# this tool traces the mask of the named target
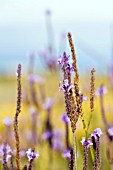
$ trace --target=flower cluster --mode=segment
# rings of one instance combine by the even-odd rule
[[[32,160],[34,160],[34,159],[39,157],[39,152],[37,150],[35,154],[34,152],[34,149],[30,148],[26,151],[29,162]]]
[[[5,149],[6,159],[5,157],[6,160],[4,161],[8,162],[8,161],[11,157],[11,152],[12,152],[11,148],[7,143],[6,146],[2,145],[0,145],[0,157],[1,157],[0,161],[3,162],[4,160],[3,161],[4,151],[4,147]]]

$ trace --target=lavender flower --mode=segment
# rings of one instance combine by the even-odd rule
[[[95,129],[94,131],[91,135],[91,137],[94,137],[96,141],[97,137],[100,137],[101,134],[103,134],[100,128]]]
[[[11,118],[7,117],[3,119],[2,122],[7,126],[11,126],[12,125],[12,121]]]
[[[70,150],[64,150],[62,154],[63,157],[69,159],[71,158]]]
[[[69,79],[65,79],[63,84],[62,85],[60,81],[59,88],[59,90],[63,90],[65,92],[69,93],[70,89],[72,89],[74,87],[71,82],[69,85],[68,80]]]
[[[71,74],[74,69],[72,65],[71,67],[71,63],[70,65],[71,61],[69,58],[71,57],[69,56],[67,54],[65,59],[64,56],[60,56],[60,57],[57,61],[57,63],[61,65],[61,69],[64,73],[64,67],[65,67],[67,74],[70,73]],[[64,66],[65,64],[67,66]]]
[[[82,140],[79,142],[83,143],[81,144],[87,146],[87,148],[92,145],[93,145],[91,138],[88,138],[86,141],[84,136],[83,138],[82,136]]]
[[[112,126],[108,128],[107,133],[110,140],[111,141],[113,141],[113,126]]]
[[[61,120],[66,124],[69,124],[70,120],[67,115],[68,114],[64,114],[61,116]]]
[[[54,103],[54,99],[52,98],[47,98],[46,102],[43,104],[43,108],[46,110],[50,110],[52,107]]]
[[[29,112],[31,115],[32,116],[36,115],[37,113],[34,109],[33,107],[29,107]]]
[[[29,74],[28,79],[29,83],[36,83],[37,81],[37,76],[33,74]]]
[[[42,138],[45,140],[47,140],[53,136],[52,132],[51,132],[47,130],[47,131],[43,133]]]
[[[98,96],[102,95],[107,93],[107,88],[106,87],[102,85],[101,87],[96,90],[95,94]]]
[[[92,145],[93,145],[91,138],[89,138],[86,140],[84,136],[81,141],[81,142],[84,147],[84,159],[83,166],[83,170],[87,170],[88,164],[88,148]]]
[[[9,158],[11,158],[11,151],[12,153],[11,147],[7,144],[5,147],[6,158],[6,162],[8,162]],[[4,145],[0,145],[0,155],[2,158],[0,159],[3,163],[4,150]]]
[[[57,140],[57,138],[53,138],[53,150],[60,151],[62,150],[63,145],[62,141],[58,138]]]
[[[28,151],[26,151],[28,159],[29,159],[29,163],[31,160],[35,160],[34,159],[39,157],[39,152],[37,150],[35,154],[34,151],[32,148],[29,148]]]
[[[82,96],[84,95],[80,94],[80,99],[81,103],[87,100],[87,96]]]

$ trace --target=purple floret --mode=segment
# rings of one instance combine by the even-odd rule
[[[34,160],[34,159],[39,157],[39,152],[37,150],[35,154],[34,152],[34,149],[30,148],[29,147],[28,151],[26,151],[28,159],[30,160],[28,161]]]
[[[61,120],[66,124],[69,124],[70,120],[67,115],[68,114],[64,114],[61,116]]]

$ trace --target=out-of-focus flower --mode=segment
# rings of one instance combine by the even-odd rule
[[[62,139],[57,138],[53,138],[53,149],[58,151],[62,150],[63,144],[61,140]]]
[[[7,126],[11,126],[12,125],[12,121],[11,118],[7,117],[3,119],[2,122]]]
[[[29,163],[31,160],[35,160],[34,159],[39,157],[39,152],[37,150],[35,154],[34,152],[34,149],[30,148],[29,147],[28,151],[26,151],[28,159],[29,159]]]
[[[100,128],[96,128],[98,129],[95,129],[93,133],[91,133],[91,137],[94,137],[96,141],[97,137],[100,137],[101,134],[103,134]]]
[[[107,93],[107,88],[106,87],[102,85],[101,87],[97,89],[95,93],[97,96],[102,95]]]
[[[11,158],[11,151],[12,153],[11,147],[7,144],[5,147],[6,158],[6,162],[8,162],[9,158]],[[3,161],[4,149],[4,145],[0,145],[0,157],[3,157],[0,159],[2,163]]]
[[[34,109],[33,107],[29,107],[29,112],[32,116],[37,114],[37,113]]]
[[[88,138],[86,141],[84,136],[83,138],[82,136],[82,140],[79,142],[81,142],[83,146],[84,144],[87,148],[92,145],[93,145],[91,138]]]
[[[52,132],[48,131],[47,131],[42,134],[42,138],[45,140],[47,140],[53,136]]]
[[[52,107],[54,103],[54,99],[52,98],[47,98],[46,102],[43,104],[43,108],[46,110],[50,110]]]
[[[107,133],[111,141],[113,141],[113,126],[112,126],[108,128]]]
[[[70,120],[67,115],[68,114],[62,114],[61,119],[65,124],[69,124]]]
[[[46,10],[46,15],[51,15],[51,10],[49,9]]]
[[[30,74],[28,77],[29,84],[30,83],[36,83],[37,81],[37,76],[33,74]]]
[[[64,150],[62,154],[63,157],[68,159],[72,159],[71,158],[70,150]]]
[[[82,96],[84,95],[80,94],[80,99],[81,103],[87,100],[87,96]]]

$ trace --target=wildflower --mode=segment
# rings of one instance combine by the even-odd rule
[[[61,120],[66,124],[69,124],[70,120],[67,115],[68,114],[64,114],[61,116]]]
[[[81,103],[87,100],[87,96],[83,96],[83,94],[80,94],[80,99]]]
[[[50,110],[52,107],[54,103],[54,99],[52,98],[47,98],[46,102],[43,104],[43,108],[46,110]]]
[[[53,149],[54,150],[58,151],[62,150],[63,145],[61,140],[59,138],[57,139],[58,138],[53,138],[53,147],[52,145]]]
[[[95,129],[94,131],[91,135],[91,137],[94,137],[96,141],[97,137],[100,137],[101,134],[103,134],[100,128]]]
[[[8,162],[9,158],[11,158],[11,151],[12,153],[11,147],[7,144],[5,147],[5,152],[6,156],[5,160],[6,159],[5,161]],[[4,145],[0,145],[0,156],[3,157],[4,155]],[[0,159],[3,163],[3,158]]]
[[[29,114],[30,112],[31,116],[35,116],[37,113],[34,109],[33,107],[29,107]]]
[[[93,147],[95,151],[95,159],[93,167],[94,170],[99,169],[100,170],[101,168],[100,152],[100,136],[102,133],[101,129],[100,128],[96,128],[98,129],[95,129],[93,133],[91,134],[93,145]]]
[[[69,159],[71,158],[70,150],[64,150],[62,154],[63,157]]]
[[[110,140],[111,141],[113,141],[113,126],[112,126],[108,128],[107,133]]]
[[[2,122],[7,126],[11,126],[12,125],[12,121],[11,118],[7,117],[3,119]]]
[[[102,95],[107,93],[107,88],[105,86],[101,85],[101,87],[96,90],[95,94],[98,96]]]
[[[34,152],[34,149],[30,148],[29,147],[28,151],[26,151],[28,159],[29,159],[29,163],[31,160],[35,160],[34,159],[39,157],[39,152],[37,150],[35,154]]]
[[[68,79],[65,79],[63,84],[62,85],[60,81],[59,88],[59,90],[63,90],[65,92],[69,93],[70,91],[73,87],[72,83],[69,84],[68,81]]]
[[[36,83],[37,81],[37,76],[33,74],[29,74],[28,79],[29,83]]]
[[[52,132],[51,132],[47,130],[47,131],[43,133],[42,137],[44,140],[48,140],[53,136]]]
[[[87,148],[92,145],[93,145],[91,138],[88,138],[86,141],[84,136],[83,138],[82,136],[82,140],[80,141],[84,147],[84,144]]]

